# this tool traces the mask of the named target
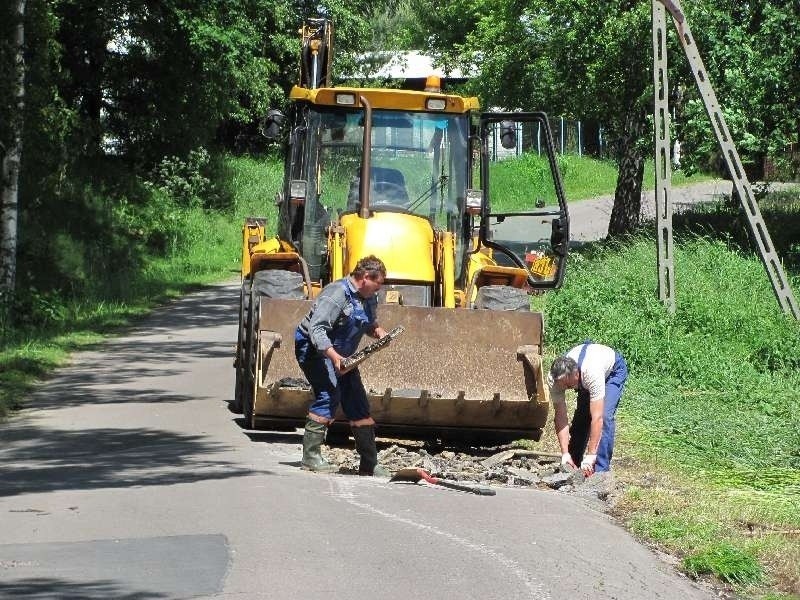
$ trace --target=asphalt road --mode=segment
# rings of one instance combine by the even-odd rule
[[[26,409],[0,427],[0,598],[141,600],[161,598],[272,599],[520,599],[709,599],[716,596],[688,581],[585,500],[556,492],[498,487],[495,497],[483,497],[441,488],[340,475],[316,475],[299,470],[300,433],[244,433],[226,407],[233,390],[232,354],[235,341],[238,294],[236,286],[216,286],[159,309],[136,328],[89,351],[77,353],[70,367],[59,370],[26,402]]]
[[[607,236],[609,222],[614,202],[613,194],[585,200],[568,200],[568,205],[570,224],[570,242],[577,245],[602,239]],[[718,179],[672,188],[670,196],[674,213],[681,212],[695,204],[719,200],[724,195],[730,195],[733,187],[731,181]],[[493,225],[495,239],[503,240],[528,241],[531,237],[533,224],[526,218],[506,219],[502,224]],[[640,213],[642,221],[655,220],[655,194],[652,190],[642,192]],[[549,219],[545,219],[535,225],[541,229],[532,231],[534,239],[541,236],[544,241],[549,240],[550,230]],[[778,189],[787,185],[774,182],[771,187]]]
[[[607,234],[614,198],[613,194],[589,200],[574,201],[569,203],[570,222],[570,237],[573,242],[588,242],[604,238]],[[674,212],[682,211],[693,204],[713,201],[724,195],[730,195],[733,187],[732,181],[718,179],[684,186],[674,186],[671,190],[671,199]],[[642,192],[641,215],[644,220],[655,219],[655,194],[652,190]]]
[[[613,194],[587,200],[569,202],[570,226],[570,237],[572,241],[579,242],[593,241],[606,237],[614,199]],[[733,185],[730,180],[715,179],[698,183],[671,187],[670,196],[674,213],[684,212],[694,204],[717,201],[723,196],[731,196]],[[641,215],[643,220],[655,220],[655,192],[651,190],[642,192]],[[771,190],[797,189],[797,183],[771,182],[769,186]],[[762,186],[764,182],[754,182],[754,185]]]

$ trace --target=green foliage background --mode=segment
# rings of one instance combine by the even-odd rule
[[[459,66],[475,74],[463,87],[481,97],[485,105],[534,110],[603,122],[609,144],[631,160],[630,169],[646,154],[649,134],[643,124],[651,99],[648,2],[548,2],[395,0],[309,3],[302,0],[170,0],[154,4],[140,0],[27,0],[25,18],[25,113],[15,113],[14,96],[13,2],[0,5],[0,156],[11,142],[11,125],[24,116],[22,171],[20,175],[17,315],[32,320],[36,295],[72,298],[125,288],[125,284],[105,281],[105,273],[137,273],[156,259],[169,257],[199,235],[185,216],[187,210],[230,211],[231,196],[221,184],[224,152],[264,154],[270,150],[257,134],[257,123],[268,107],[285,107],[287,92],[297,78],[299,49],[298,27],[304,17],[325,13],[336,25],[334,76],[350,76],[378,66],[363,56],[369,50],[420,49],[437,57],[447,67]],[[724,103],[737,144],[751,162],[771,152],[779,167],[783,148],[797,140],[800,92],[798,44],[792,43],[792,24],[800,21],[797,2],[738,3],[702,1],[686,5],[713,80]],[[690,167],[712,163],[709,132],[682,60],[673,60],[671,82],[682,93],[675,118],[690,154],[684,160]],[[561,160],[566,173],[569,157]]]
[[[669,315],[657,299],[652,238],[643,237],[572,256],[568,278],[563,289],[545,300],[546,332],[555,347],[564,350],[588,337],[618,348],[627,359],[632,377],[631,403],[626,406],[648,434],[638,441],[669,461],[673,452],[678,463],[696,468],[699,477],[707,473],[738,486],[800,492],[800,394],[800,328],[796,322],[780,315],[762,265],[751,257],[742,256],[724,240],[690,236],[678,243],[675,258],[678,305],[675,315]]]
[[[296,32],[303,18],[321,11],[336,21],[336,77],[359,75],[380,65],[363,57],[367,50],[416,49],[436,56],[446,68],[458,66],[476,74],[463,87],[490,105],[601,121],[618,156],[642,158],[651,154],[647,115],[651,100],[649,3],[638,1],[387,0],[381,1],[209,0],[27,0],[25,20],[25,112],[15,112],[12,2],[0,3],[0,158],[10,145],[14,123],[24,122],[16,296],[12,304],[0,307],[0,414],[16,404],[33,379],[46,375],[66,355],[171,295],[239,273],[241,221],[253,213],[275,221],[273,199],[282,175],[278,148],[266,146],[256,129],[267,107],[284,107],[298,71],[299,37]],[[556,353],[589,336],[622,349],[634,373],[625,399],[622,441],[640,456],[742,497],[769,526],[796,526],[800,507],[800,405],[800,331],[779,312],[760,263],[752,256],[742,216],[725,203],[676,220],[677,314],[669,317],[657,301],[652,233],[588,247],[572,257],[564,289],[539,299],[547,317],[547,345]],[[684,6],[736,143],[747,164],[770,157],[783,177],[795,176],[798,168],[786,150],[800,141],[800,46],[796,39],[800,5],[794,0],[754,3],[702,0]],[[690,573],[712,572],[731,582],[760,581],[764,572],[752,560],[760,548],[733,540],[712,548],[709,539],[728,535],[698,516],[666,512],[670,498],[632,522],[634,529],[666,543],[680,538],[694,552],[683,564]],[[689,169],[718,168],[706,118],[683,60],[670,58],[670,80],[675,90],[675,119]],[[797,291],[800,248],[796,192],[760,201],[776,245]],[[614,193],[617,164],[561,157],[568,198]],[[518,166],[510,162],[499,177],[516,178]],[[670,57],[680,57],[674,36],[670,34]],[[776,543],[780,554],[791,554],[791,545]],[[536,174],[541,167],[531,162],[521,167]]]

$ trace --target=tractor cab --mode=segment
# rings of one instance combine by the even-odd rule
[[[371,102],[369,140],[365,149],[365,111],[355,92],[313,90],[313,101],[300,103],[291,134],[284,193],[280,205],[280,238],[292,240],[307,262],[312,280],[331,281],[327,233],[332,223],[351,222],[362,213],[364,192],[369,197],[366,217],[382,213],[408,214],[425,222],[416,226],[452,236],[454,255],[454,285],[463,291],[480,270],[499,284],[501,268],[487,269],[485,255],[489,254],[496,267],[526,270],[525,285],[534,290],[560,286],[567,251],[568,221],[566,203],[546,116],[542,113],[483,113],[478,135],[471,135],[471,106],[456,105],[458,112],[445,110],[455,103],[441,99],[442,111],[432,112],[428,95],[400,90],[360,90]],[[395,218],[392,230],[397,251],[408,245]],[[360,183],[367,162],[369,175],[368,191]],[[525,141],[530,150],[515,155]],[[327,92],[331,92],[331,104],[323,104]],[[515,158],[518,164],[512,169],[507,158]]]
[[[545,112],[529,113],[485,113],[481,115],[479,141],[481,158],[480,173],[481,193],[472,195],[480,198],[478,246],[491,251],[493,258],[498,265],[522,268],[527,271],[527,284],[534,289],[556,288],[562,284],[568,248],[568,216],[567,205],[553,144],[551,131]]]

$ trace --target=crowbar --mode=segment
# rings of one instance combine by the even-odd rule
[[[416,482],[423,480],[431,484],[486,496],[493,496],[496,494],[495,490],[484,487],[471,486],[437,478],[432,476],[421,468],[409,467],[398,470],[389,482],[403,481]]]

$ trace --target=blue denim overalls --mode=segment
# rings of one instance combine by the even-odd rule
[[[332,420],[340,403],[347,418],[352,421],[368,418],[370,414],[367,396],[357,368],[341,376],[337,376],[331,360],[316,350],[306,335],[298,328],[295,334],[295,354],[301,369],[310,383],[315,397],[308,412]],[[375,302],[363,301],[351,289],[346,278],[330,285],[343,285],[351,311],[347,311],[347,305],[329,333],[329,337],[338,354],[348,357],[356,351],[363,334],[371,330],[375,324]]]
[[[602,433],[597,452],[597,460],[595,466],[595,472],[601,472],[610,470],[610,464],[613,452],[615,433],[615,415],[628,374],[626,362],[619,352],[615,352],[616,360],[605,382],[604,412]],[[591,417],[589,407],[589,391],[583,388],[582,380],[579,385],[577,397],[577,405],[570,428],[569,452],[575,464],[579,465],[584,455],[590,434]],[[580,373],[587,349],[592,340],[586,340],[581,349],[577,363]]]

